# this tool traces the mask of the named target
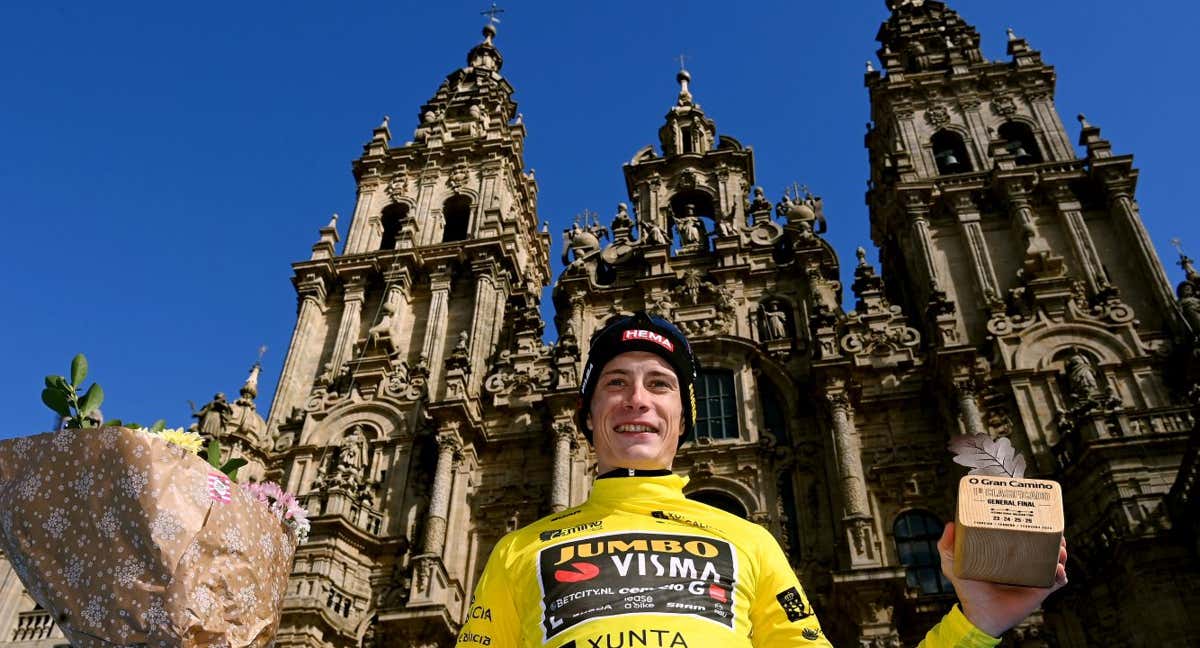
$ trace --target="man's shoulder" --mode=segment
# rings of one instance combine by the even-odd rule
[[[558,512],[549,514],[529,524],[508,533],[505,537],[514,542],[519,542],[526,545],[534,542],[550,540],[554,538],[587,530],[590,526],[598,524],[593,517],[586,515],[586,503]]]

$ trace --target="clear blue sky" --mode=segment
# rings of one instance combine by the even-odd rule
[[[332,212],[351,214],[355,193],[349,165],[383,114],[390,114],[397,145],[410,137],[419,107],[478,40],[485,2],[58,2],[12,0],[0,6],[0,178],[7,315],[0,320],[6,364],[0,375],[1,438],[49,429],[53,418],[38,399],[45,373],[65,373],[71,355],[83,350],[109,396],[103,410],[110,417],[188,425],[188,398],[201,404],[216,391],[235,394],[262,343],[268,346],[259,405],[268,408],[294,322],[296,305],[288,264],[304,258]],[[506,3],[497,44],[529,131],[526,156],[540,183],[539,215],[558,233],[574,214],[588,208],[610,219],[616,202],[626,200],[620,165],[655,137],[675,94],[676,55],[687,52],[695,97],[719,127],[756,150],[758,179],[773,200],[794,180],[824,196],[832,242],[849,268],[857,245],[869,245],[863,193],[868,172],[862,138],[869,111],[862,73],[886,10],[882,0],[843,2],[512,2]],[[1077,112],[1085,112],[1120,153],[1133,152],[1142,174],[1138,194],[1147,226],[1165,263],[1173,264],[1172,236],[1200,254],[1200,231],[1190,199],[1198,172],[1194,109],[1200,97],[1190,69],[1200,4],[1178,0],[1141,4],[1126,1],[952,0],[950,4],[980,29],[986,56],[1004,58],[1004,28],[1012,26],[1059,69],[1058,107],[1075,139]]]

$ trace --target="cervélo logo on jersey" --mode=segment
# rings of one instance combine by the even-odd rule
[[[578,624],[604,617],[645,613],[693,615],[731,629],[734,625],[734,597],[737,575],[737,557],[732,545],[721,539],[704,536],[653,532],[620,532],[579,538],[542,548],[538,554],[539,582],[542,594],[542,622],[544,641]]]
[[[630,329],[622,332],[621,341],[640,340],[646,340],[657,344],[670,352],[674,352],[675,348],[673,342],[665,336],[648,330],[640,329]]]

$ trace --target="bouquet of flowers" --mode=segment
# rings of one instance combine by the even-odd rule
[[[267,646],[276,634],[296,543],[304,541],[309,528],[306,514],[293,497],[272,483],[237,486],[236,471],[246,461],[236,458],[219,465],[220,447],[214,440],[205,449],[200,435],[158,423],[147,429],[113,420],[110,425],[82,428],[104,397],[97,384],[78,395],[87,370],[82,354],[72,364],[72,377],[48,376],[42,400],[66,420],[60,431],[0,442],[0,544],[32,597],[52,615],[73,646],[147,645],[152,646]]]

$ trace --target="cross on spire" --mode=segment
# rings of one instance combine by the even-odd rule
[[[504,9],[498,7],[495,1],[493,0],[490,8],[479,13],[482,15],[488,16],[488,23],[492,25],[498,24],[501,20],[496,16],[499,14],[504,13]]]
[[[680,64],[680,70],[682,71],[686,69],[685,66],[685,59],[687,58],[685,54],[681,53],[678,57]]]

